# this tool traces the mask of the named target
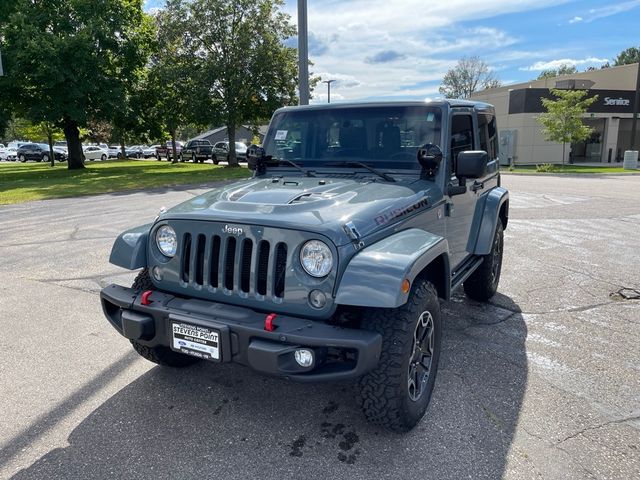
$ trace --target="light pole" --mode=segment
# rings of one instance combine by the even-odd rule
[[[306,0],[298,0],[298,53],[299,57],[298,61],[299,75],[299,105],[309,105],[309,84],[308,61],[307,17],[307,4]]]
[[[328,102],[326,103],[330,103],[330,97],[331,87],[331,83],[337,81],[333,79],[331,80],[326,80],[322,82],[327,84],[328,98]]]

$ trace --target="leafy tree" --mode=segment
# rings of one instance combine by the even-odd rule
[[[184,33],[181,48],[190,58],[190,74],[200,94],[195,96],[205,103],[197,110],[209,113],[209,123],[223,122],[227,128],[230,148],[228,165],[236,167],[235,136],[236,128],[244,123],[255,124],[269,117],[276,108],[296,103],[297,58],[295,49],[285,46],[283,42],[296,33],[288,15],[279,10],[285,3],[281,0],[193,0],[189,2],[182,0],[170,0],[166,10],[173,20],[176,30]]]
[[[172,143],[172,163],[178,163],[176,142],[178,132],[187,126],[196,124],[200,126],[208,123],[212,106],[212,98],[202,81],[201,62],[194,62],[187,43],[192,40],[184,35],[187,24],[181,16],[182,9],[186,8],[182,2],[169,2],[168,8],[156,13],[157,31],[157,47],[151,58],[151,64],[145,90],[148,104],[145,110],[151,114],[149,124],[153,124],[153,137],[164,139],[168,133]]]
[[[544,70],[538,75],[537,79],[539,80],[549,78],[554,78],[563,75],[569,75],[577,73],[577,69],[574,65],[563,64],[557,69],[552,69]]]
[[[89,120],[111,119],[120,106],[119,101],[126,93],[129,82],[146,63],[145,49],[150,33],[144,20],[141,0],[51,0],[45,1],[23,0],[0,0],[0,35],[6,77],[0,77],[0,91],[9,98],[15,112],[37,123],[46,122],[63,128],[69,149],[68,169],[84,168],[79,128],[86,125]]]
[[[626,65],[636,63],[640,63],[640,47],[630,47],[619,53],[614,62],[614,65],[617,66]]]
[[[474,92],[482,89],[495,88],[501,86],[501,82],[497,79],[487,63],[476,56],[472,57],[464,57],[458,61],[457,65],[446,73],[441,86],[439,88],[439,92],[449,98],[467,98]]]
[[[546,141],[561,142],[563,146],[562,165],[564,165],[566,143],[573,143],[585,140],[591,135],[592,129],[583,123],[582,118],[589,106],[597,100],[598,95],[586,99],[588,92],[584,90],[573,90],[551,89],[551,93],[555,96],[557,100],[543,98],[542,102],[546,112],[541,114],[538,118],[538,122],[542,125]]]

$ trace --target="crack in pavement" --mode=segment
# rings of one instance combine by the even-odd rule
[[[557,447],[567,441],[577,437],[587,432],[599,429],[614,424],[622,424],[631,421],[640,419],[640,415],[636,415],[634,416],[628,417],[620,419],[616,419],[605,422],[594,426],[588,427],[583,428],[572,434],[555,443],[554,446]]]
[[[45,243],[48,245],[53,244],[71,242],[76,242],[90,240],[111,240],[115,239],[117,235],[112,236],[89,237],[81,238],[69,238],[57,240],[48,240],[45,242],[36,242],[16,243],[5,245],[0,245],[0,248],[6,248],[26,246],[33,246],[42,245]]]

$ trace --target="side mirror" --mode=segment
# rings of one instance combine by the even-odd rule
[[[417,159],[421,166],[426,177],[431,177],[435,176],[443,158],[443,153],[439,146],[429,143],[419,148],[417,154]]]
[[[248,169],[255,171],[259,174],[263,173],[264,167],[264,161],[266,157],[266,153],[265,149],[257,145],[253,144],[248,147],[246,155],[247,159]]]
[[[484,151],[466,151],[458,153],[456,167],[456,175],[459,179],[464,178],[474,179],[482,177],[486,174],[488,161],[488,154]]]

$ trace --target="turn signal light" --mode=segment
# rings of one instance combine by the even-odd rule
[[[409,293],[411,285],[410,281],[408,279],[404,279],[401,286],[401,291],[405,294]]]

